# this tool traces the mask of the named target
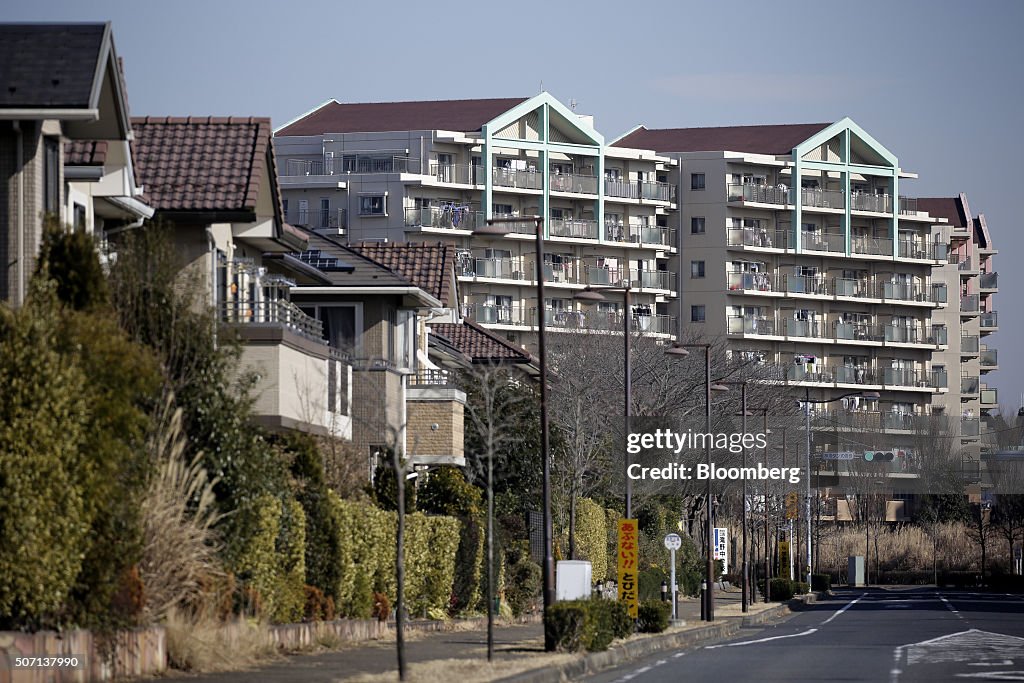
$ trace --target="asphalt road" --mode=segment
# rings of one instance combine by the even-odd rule
[[[835,598],[811,606],[790,619],[766,628],[746,629],[735,638],[688,651],[664,652],[585,679],[591,683],[663,683],[679,681],[777,681],[791,683],[802,681],[860,681],[900,683],[915,681],[1024,681],[1024,599],[1017,596],[919,588],[898,589],[840,589]]]

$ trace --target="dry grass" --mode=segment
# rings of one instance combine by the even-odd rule
[[[276,658],[277,654],[271,643],[267,625],[240,618],[226,623],[210,614],[190,615],[177,609],[171,609],[163,624],[165,628],[169,664],[176,669],[195,672],[231,671],[248,668],[261,661]]]
[[[461,683],[486,683],[534,669],[556,667],[575,660],[580,655],[564,654],[533,654],[511,659],[503,658],[490,663],[476,659],[454,659],[438,660],[408,665],[406,681],[413,683],[433,683],[446,680],[457,680]],[[390,683],[398,680],[397,670],[380,674],[363,674],[336,680],[348,683]]]

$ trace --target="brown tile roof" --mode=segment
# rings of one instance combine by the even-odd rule
[[[400,243],[361,243],[349,246],[350,249],[386,267],[435,297],[448,307],[450,300],[454,263],[454,247],[440,242],[436,244]]]
[[[662,129],[649,129],[642,127],[615,142],[613,146],[649,149],[662,153],[710,151],[730,151],[774,155],[788,154],[800,143],[828,127],[830,123],[796,124]]]
[[[429,323],[432,334],[444,336],[453,346],[473,359],[475,363],[500,362],[529,363],[534,359],[530,354],[498,336],[474,322],[467,320],[462,324],[438,323]]]
[[[415,130],[446,130],[468,132],[478,130],[487,122],[524,101],[527,98],[504,98],[500,99],[481,99],[372,103],[347,103],[329,102],[277,132],[277,136],[319,135],[333,133],[400,131]]]
[[[927,212],[931,217],[946,218],[950,225],[962,227],[967,227],[973,224],[967,218],[962,202],[958,196],[950,198],[918,198],[918,210]]]
[[[274,178],[273,153],[270,146],[271,128],[270,118],[242,117],[132,117],[132,125],[135,135],[133,150],[137,180],[144,188],[148,202],[159,211],[254,211],[261,180],[266,174],[271,180],[271,186],[277,188]]]
[[[0,108],[58,108],[80,109],[89,107],[97,75],[102,73],[97,63],[109,24],[94,23],[90,24],[0,24],[0,72],[3,82],[0,92]]]
[[[65,165],[74,166],[101,166],[105,164],[108,147],[108,142],[100,140],[75,140],[64,143]]]

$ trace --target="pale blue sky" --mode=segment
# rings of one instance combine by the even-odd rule
[[[767,2],[521,2],[507,3],[437,1],[406,3],[207,1],[143,2],[36,2],[0,8],[0,20],[113,20],[117,48],[125,61],[131,108],[136,115],[270,115],[277,126],[327,99],[370,101],[528,96],[544,88],[566,103],[575,98],[580,112],[596,115],[596,128],[610,138],[637,124],[658,127],[832,121],[849,115],[900,158],[901,166],[922,176],[900,185],[908,196],[951,196],[966,191],[973,211],[985,213],[998,249],[1000,332],[987,341],[1000,349],[1000,370],[986,380],[1000,389],[1000,403],[1017,408],[1024,388],[1024,355],[1013,351],[1024,330],[1024,270],[1013,262],[1024,246],[1011,199],[1021,196],[1017,173],[1024,155],[1020,124],[1024,103],[1024,2],[864,1],[845,3],[774,0]]]

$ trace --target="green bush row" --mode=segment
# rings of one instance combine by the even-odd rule
[[[806,582],[792,581],[783,577],[775,577],[770,580],[770,599],[775,602],[784,602],[790,600],[795,596],[804,594],[808,592],[808,585]],[[764,579],[758,580],[758,587],[762,594],[764,593]]]
[[[592,599],[560,602],[552,606],[546,611],[544,619],[546,638],[553,640],[559,650],[574,652],[581,650],[600,651],[607,649],[614,639],[627,637],[632,631],[633,625],[624,602],[614,600]]]

